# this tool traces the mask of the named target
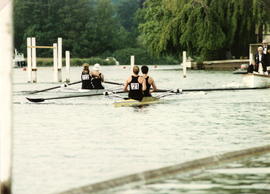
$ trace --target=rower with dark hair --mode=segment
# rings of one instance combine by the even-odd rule
[[[149,76],[148,75],[149,68],[147,66],[143,66],[142,65],[141,70],[143,74],[142,78],[143,77],[144,78],[146,87],[145,91],[143,91],[143,93],[145,97],[150,97],[151,95],[152,97],[151,92],[157,91],[157,87],[156,86],[153,78]],[[152,90],[150,91],[151,86],[152,86]]]
[[[129,77],[125,83],[124,87],[124,91],[128,91],[129,92],[128,95],[129,98],[132,99],[141,101],[143,98],[143,92],[146,88],[145,84],[144,79],[143,77],[139,76],[139,68],[138,66],[134,66],[133,69],[133,74]]]
[[[90,74],[89,65],[90,64],[84,63],[83,66],[83,70],[81,74],[82,87],[80,88],[85,89],[90,89],[94,88],[92,86],[91,78],[92,79]]]
[[[102,82],[104,82],[104,77],[102,73],[100,71],[100,66],[99,64],[95,64],[93,68],[93,71],[91,73],[92,79],[92,83],[93,89],[104,89],[103,84],[102,86]]]

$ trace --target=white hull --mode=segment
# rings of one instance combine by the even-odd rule
[[[107,90],[103,89],[80,89],[66,88],[63,88],[59,89],[59,92],[65,94],[70,94],[74,95],[81,94],[102,94]]]
[[[243,75],[243,83],[245,87],[270,87],[270,75],[254,74],[245,74],[247,75]]]

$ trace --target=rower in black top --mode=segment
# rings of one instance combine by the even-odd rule
[[[151,93],[152,92],[157,91],[157,87],[156,86],[153,78],[149,76],[148,75],[149,68],[147,66],[143,66],[142,65],[141,70],[143,74],[143,76],[141,77],[143,77],[145,81],[146,89],[143,93],[145,97],[148,97],[152,96]],[[152,86],[152,90],[150,91],[151,86]]]
[[[92,86],[91,78],[92,79],[90,74],[89,65],[90,64],[84,63],[83,66],[83,70],[81,75],[82,87],[80,88],[85,89],[90,89],[94,88]]]
[[[100,73],[100,66],[99,64],[95,64],[93,68],[93,71],[91,72],[92,80],[92,85],[94,89],[104,89],[103,84],[102,86],[102,82],[104,82],[104,77],[102,73]]]
[[[124,91],[128,91],[129,92],[128,97],[131,99],[137,100],[141,101],[143,98],[143,92],[146,88],[144,80],[141,76],[137,75],[139,74],[139,68],[138,66],[134,66],[133,69],[133,75],[128,78],[126,82],[124,87]]]

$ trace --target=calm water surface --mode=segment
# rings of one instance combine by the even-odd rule
[[[186,161],[229,151],[269,144],[270,140],[270,90],[209,92],[186,93],[165,98],[162,103],[140,108],[129,107],[115,108],[112,104],[113,100],[102,96],[57,100],[36,104],[28,102],[22,92],[51,87],[58,85],[51,83],[53,76],[53,69],[47,67],[38,70],[38,84],[26,84],[27,73],[19,69],[14,69],[14,141],[13,188],[15,194],[45,194],[54,193],[87,184],[105,180],[128,174],[180,163]],[[156,80],[157,87],[164,89],[189,88],[241,87],[241,76],[231,74],[231,72],[221,72],[189,71],[187,79],[183,79],[180,71],[170,70],[161,70],[167,66],[149,70]],[[106,81],[123,82],[129,74],[130,70],[119,67],[103,67]],[[80,80],[80,68],[73,67],[71,71],[71,82]],[[43,97],[64,95],[59,92],[52,92],[39,93],[31,97]],[[81,87],[75,84],[74,88]],[[105,85],[110,88],[115,86]]]

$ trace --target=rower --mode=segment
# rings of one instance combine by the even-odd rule
[[[141,101],[143,98],[143,88],[145,91],[146,87],[145,85],[144,78],[140,76],[139,75],[139,67],[135,65],[134,67],[133,65],[133,73],[127,80],[124,86],[124,91],[128,91],[129,92],[128,95],[129,98],[132,99]]]
[[[102,82],[104,82],[104,77],[102,73],[100,71],[100,63],[99,65],[98,63],[94,65],[93,70],[91,73],[92,79],[92,83],[93,89],[104,89],[103,84],[102,86]]]
[[[80,88],[85,89],[91,89],[93,88],[92,85],[90,72],[89,68],[89,64],[85,63],[83,65],[83,70],[81,74],[82,87]]]
[[[147,90],[143,91],[144,97],[149,97],[153,96],[151,94],[151,92],[153,92],[157,91],[157,87],[156,86],[153,78],[149,76],[148,77],[148,73],[149,69],[147,65],[146,67],[145,65],[141,67],[141,69],[143,76],[141,76],[145,79],[146,89]],[[151,86],[152,86],[152,90],[150,91]]]

